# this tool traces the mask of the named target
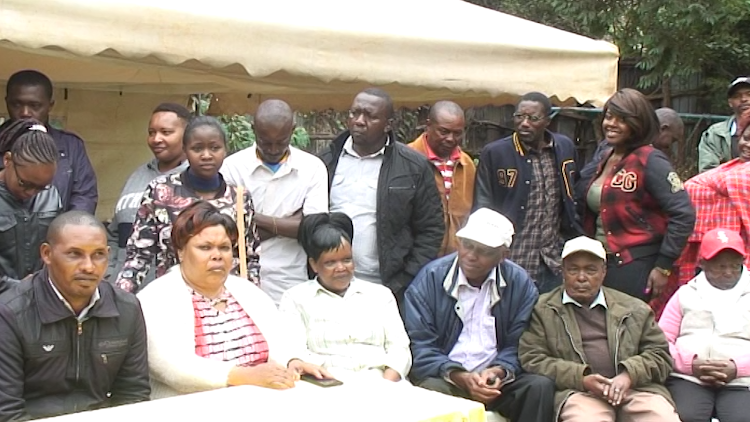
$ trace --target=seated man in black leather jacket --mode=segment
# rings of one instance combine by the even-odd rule
[[[0,301],[0,422],[33,419],[146,400],[150,396],[145,327],[139,303],[134,296],[101,281],[108,264],[107,232],[93,215],[80,211],[72,211],[58,216],[50,225],[46,242],[41,245],[41,254],[45,267],[28,280],[17,283],[6,283]]]

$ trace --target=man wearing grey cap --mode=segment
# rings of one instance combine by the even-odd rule
[[[702,172],[716,167],[739,156],[738,145],[737,120],[745,110],[750,109],[750,76],[736,78],[728,87],[728,103],[734,114],[730,119],[712,125],[702,134],[698,149],[698,171]]]
[[[679,422],[671,397],[664,384],[673,366],[665,336],[656,323],[654,314],[645,302],[602,285],[606,271],[606,252],[601,242],[582,236],[567,242],[562,250],[564,285],[540,297],[534,309],[528,330],[522,335],[519,345],[519,357],[524,370],[553,379],[556,385],[555,402],[556,416],[554,420],[562,422]]]
[[[420,387],[482,402],[488,411],[495,411],[515,422],[548,422],[552,420],[553,408],[554,382],[548,378],[522,372],[518,359],[518,340],[527,326],[532,309],[538,297],[537,289],[525,270],[507,259],[514,232],[512,223],[504,216],[487,208],[480,208],[469,216],[466,226],[457,232],[458,251],[427,264],[419,273],[406,292],[404,304],[406,328],[410,338],[414,363],[410,375],[413,382]]]

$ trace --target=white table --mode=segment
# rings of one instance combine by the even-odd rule
[[[298,382],[295,388],[281,391],[250,386],[234,387],[117,407],[45,419],[50,422],[119,422],[145,422],[153,420],[212,422],[221,420],[246,421],[307,421],[348,422],[353,420],[379,422],[486,422],[484,406],[480,403],[449,396],[412,386],[407,383],[375,382],[369,379],[367,383],[350,381],[339,387],[321,388],[305,382]]]

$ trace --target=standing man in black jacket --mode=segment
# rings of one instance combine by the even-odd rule
[[[97,178],[86,151],[84,141],[75,134],[52,127],[49,122],[50,114],[55,104],[52,82],[47,76],[35,70],[22,70],[10,76],[6,86],[6,107],[11,120],[33,118],[45,124],[49,134],[55,141],[59,150],[59,157],[57,163],[57,169],[53,182],[61,197],[63,211],[79,210],[95,214],[98,200]]]
[[[397,141],[391,127],[395,111],[390,96],[382,89],[370,88],[358,93],[349,111],[348,130],[339,135],[320,156],[328,168],[330,191],[330,212],[344,212],[353,220],[355,233],[353,243],[356,276],[361,279],[385,285],[393,291],[400,304],[405,290],[422,267],[437,256],[444,234],[442,203],[434,179],[432,167],[425,157]]]
[[[135,297],[107,283],[100,283],[108,265],[108,248],[105,228],[93,215],[80,211],[70,211],[53,220],[48,231],[48,242],[41,246],[41,255],[46,267],[34,275],[32,280],[15,284],[0,296],[0,418],[0,422],[33,419],[146,400],[150,394],[145,326],[139,303]]]

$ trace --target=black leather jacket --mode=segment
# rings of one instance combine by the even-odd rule
[[[0,182],[0,278],[21,279],[41,269],[40,246],[45,239],[51,221],[62,212],[61,200],[57,189],[53,187],[47,190],[41,191],[27,201],[22,202],[17,199],[9,192],[4,184]]]
[[[441,198],[434,180],[433,166],[423,155],[396,141],[395,135],[391,133],[389,138],[393,140],[385,148],[384,158],[379,175],[376,207],[378,251],[382,283],[398,295],[402,294],[422,267],[436,258],[442,243],[445,228]],[[344,144],[349,137],[349,131],[345,131],[319,156],[329,171],[329,192]]]
[[[51,286],[47,269],[34,274],[33,280],[17,283],[0,296],[0,397],[0,422],[24,420],[88,410],[149,399],[150,392],[145,325],[139,304],[135,296],[104,282],[99,285],[100,297],[81,322],[65,305]]]

